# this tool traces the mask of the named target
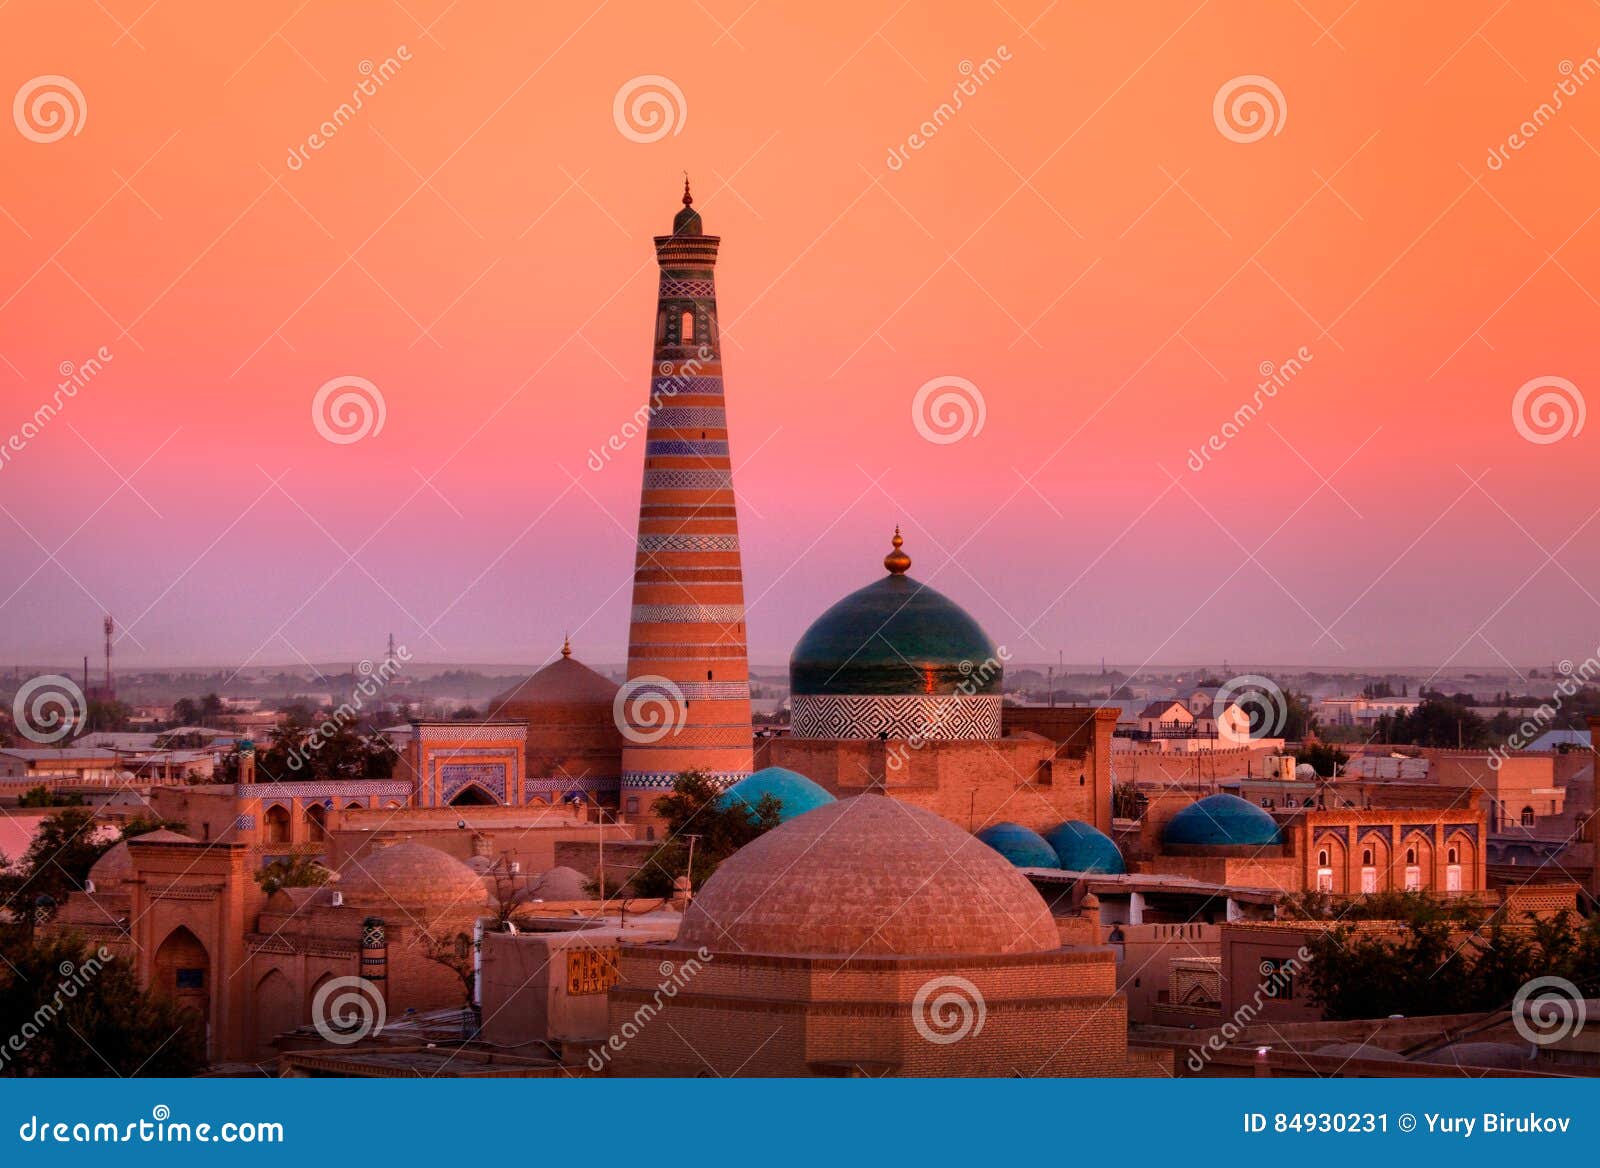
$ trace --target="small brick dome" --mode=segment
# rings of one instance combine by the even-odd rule
[[[434,915],[460,912],[463,916],[484,907],[490,898],[481,878],[462,862],[437,849],[407,839],[343,863],[337,887],[348,905],[377,910],[425,912]]]
[[[1048,952],[1061,946],[1049,909],[1027,879],[996,851],[938,815],[877,793],[827,803],[768,832],[724,861],[686,911],[677,943],[724,953],[861,956],[997,955]]]
[[[1023,825],[1008,821],[989,825],[976,833],[976,837],[1003,856],[1016,867],[1058,867],[1057,853],[1044,838]]]
[[[110,848],[93,864],[88,873],[88,877],[93,883],[97,892],[109,890],[120,885],[133,875],[133,867],[131,855],[127,842],[122,840]]]

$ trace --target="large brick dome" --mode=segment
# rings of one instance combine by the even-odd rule
[[[716,952],[863,957],[1038,953],[1060,948],[1059,936],[1046,904],[1023,875],[996,851],[936,814],[876,793],[828,803],[781,825],[725,860],[687,910],[677,943]]]
[[[383,847],[343,863],[337,887],[347,904],[356,907],[393,912],[402,910],[432,918],[447,915],[468,915],[483,908],[489,899],[483,880],[464,863],[435,848],[407,840]]]
[[[574,790],[600,791],[614,797],[621,772],[622,735],[614,708],[619,686],[574,658],[569,644],[563,646],[562,655],[516,686],[496,697],[489,707],[492,717],[527,722],[528,729],[524,748],[527,790],[530,796],[560,800]]]

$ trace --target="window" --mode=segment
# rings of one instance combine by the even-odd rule
[[[626,811],[631,814],[636,814],[639,810],[639,799],[636,797],[629,797],[626,802]]]
[[[1325,849],[1321,849],[1318,855],[1318,863],[1320,867],[1327,868],[1330,864],[1329,850]]]
[[[1459,863],[1458,853],[1458,849],[1454,847],[1450,847],[1447,853],[1447,863],[1453,865]]]
[[[176,989],[192,989],[196,990],[204,988],[204,968],[177,968],[175,975]]]
[[[1416,851],[1414,847],[1412,848],[1408,848],[1406,852],[1406,861],[1407,865],[1414,865],[1416,862]]]
[[[1363,866],[1370,866],[1374,863],[1372,849],[1368,848],[1363,850],[1362,859]]]
[[[1522,809],[1520,821],[1523,827],[1533,827],[1535,823],[1535,816],[1534,809],[1530,806],[1526,806]]]
[[[692,311],[685,310],[681,316],[681,339],[684,344],[691,343],[694,339],[694,316]]]

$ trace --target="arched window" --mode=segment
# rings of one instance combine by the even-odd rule
[[[289,811],[281,805],[275,804],[265,812],[266,840],[270,843],[289,843],[291,836]]]
[[[1456,865],[1459,861],[1458,856],[1458,848],[1452,847],[1447,850],[1447,863]]]
[[[683,344],[693,343],[694,338],[694,315],[692,311],[686,309],[681,316],[681,340]]]
[[[1367,848],[1363,850],[1362,859],[1363,866],[1371,866],[1373,863],[1373,852],[1371,848]]]
[[[1412,865],[1416,863],[1416,851],[1414,847],[1406,849],[1406,862],[1408,865]]]
[[[321,803],[313,803],[306,808],[305,817],[308,840],[320,842],[326,838],[326,811]]]
[[[1322,867],[1327,867],[1331,863],[1328,849],[1321,849],[1318,855],[1318,864]]]
[[[1530,806],[1525,806],[1521,812],[1521,825],[1525,827],[1532,827],[1535,823],[1535,814],[1534,809]]]

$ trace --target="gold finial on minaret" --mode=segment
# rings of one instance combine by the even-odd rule
[[[690,182],[688,173],[685,169],[685,179],[684,192],[682,201],[685,206],[690,206],[693,200],[690,191]]]
[[[911,565],[911,558],[901,550],[904,542],[897,524],[892,541],[893,550],[884,557],[884,565],[888,572],[894,575],[902,575],[906,573]]]
[[[572,654],[569,635],[564,634],[564,639],[561,654],[563,658],[570,658]]]

